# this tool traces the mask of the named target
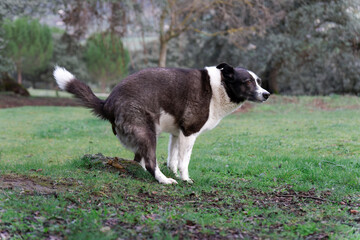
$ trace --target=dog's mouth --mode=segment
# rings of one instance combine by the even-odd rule
[[[257,94],[248,98],[248,100],[253,102],[262,103],[266,101],[267,101],[268,97],[269,99],[270,93],[266,92],[259,94]]]

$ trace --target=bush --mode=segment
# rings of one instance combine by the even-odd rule
[[[119,81],[120,79],[128,74],[129,54],[127,50],[123,46],[123,44],[120,38],[109,33],[103,33],[101,34],[96,34],[89,38],[87,41],[85,49],[85,59],[88,70],[92,74],[94,78],[99,79],[103,91],[105,91],[106,85],[115,82]]]

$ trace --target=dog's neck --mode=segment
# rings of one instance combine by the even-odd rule
[[[210,79],[210,83],[212,90],[212,98],[210,104],[210,115],[215,115],[221,119],[222,118],[231,113],[237,109],[241,106],[243,102],[239,103],[236,103],[232,102],[226,91],[224,86],[222,82],[221,71],[214,66],[212,67],[205,67],[208,73]],[[211,110],[216,110],[215,112],[211,112]]]

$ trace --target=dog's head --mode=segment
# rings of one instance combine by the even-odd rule
[[[248,70],[241,68],[235,68],[231,66],[226,63],[220,63],[217,67],[221,72],[222,77],[222,81],[225,87],[227,93],[231,101],[238,103],[242,102],[247,100],[257,102],[263,102],[267,100],[270,95],[270,93],[261,87],[261,79],[254,73]]]

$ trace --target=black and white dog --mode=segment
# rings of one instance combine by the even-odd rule
[[[266,101],[270,94],[260,86],[260,79],[252,72],[242,68],[234,68],[224,62],[216,66],[200,69],[154,68],[145,69],[131,75],[121,81],[112,91],[106,100],[98,99],[89,87],[63,68],[57,66],[53,74],[60,88],[69,92],[80,98],[85,106],[92,109],[97,116],[110,122],[114,133],[123,145],[135,153],[134,160],[140,163],[142,167],[151,173],[158,182],[165,184],[178,183],[174,179],[166,177],[160,170],[156,158],[156,152],[157,136],[162,132],[170,132],[170,137],[167,162],[167,166],[182,180],[192,182],[189,176],[188,167],[193,146],[197,137],[203,132],[214,128],[222,118],[239,108],[247,100],[257,102]]]

